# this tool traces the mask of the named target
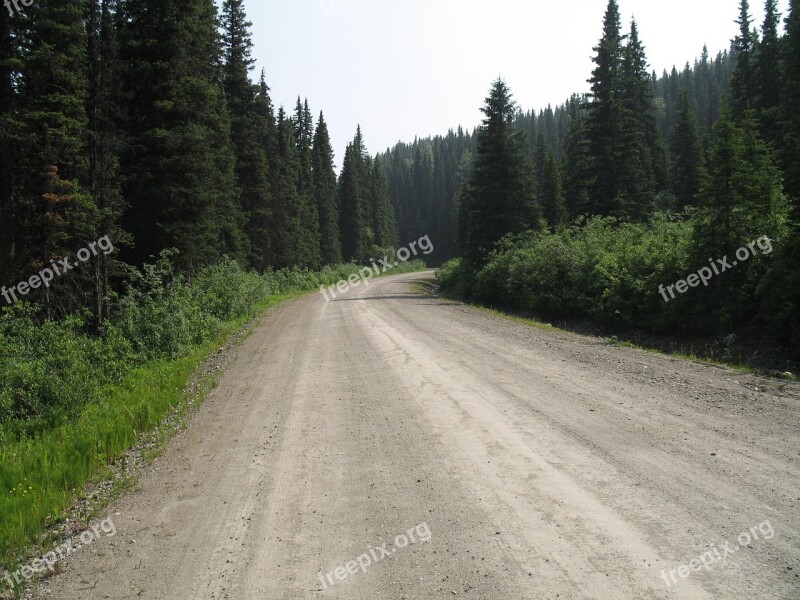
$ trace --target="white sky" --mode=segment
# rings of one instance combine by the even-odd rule
[[[523,110],[559,104],[575,92],[587,91],[594,47],[601,36],[606,0],[285,0],[246,0],[245,4],[252,27],[257,74],[265,67],[274,103],[293,111],[298,94],[308,99],[315,117],[323,110],[331,131],[338,166],[347,144],[360,122],[370,154],[383,150],[397,142],[445,132],[460,125],[471,130],[481,119],[480,109],[492,81],[500,75],[505,78]],[[737,30],[738,0],[619,0],[624,30],[635,15],[650,64],[657,72],[695,60],[706,43],[712,56],[728,47]],[[763,23],[763,0],[750,0],[756,25]],[[781,10],[788,11],[788,0],[780,0]]]

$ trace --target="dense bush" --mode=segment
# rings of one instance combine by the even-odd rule
[[[54,417],[57,412],[70,412],[97,396],[103,385],[116,380],[127,370],[132,355],[130,346],[114,331],[104,340],[85,336],[83,320],[76,315],[60,323],[35,323],[32,309],[23,305],[0,312],[0,423],[25,418],[35,421]]]
[[[260,303],[272,296],[278,296],[334,284],[357,272],[360,267],[354,264],[329,267],[317,272],[294,268],[260,274],[244,270],[237,262],[226,258],[189,278],[178,274],[173,265],[173,253],[165,252],[157,263],[129,271],[127,291],[115,301],[112,315],[100,337],[89,335],[82,316],[74,316],[62,322],[38,323],[32,308],[21,305],[0,311],[0,424],[16,437],[49,428],[75,417],[84,406],[100,399],[106,386],[118,382],[132,369],[149,361],[181,358],[218,336],[226,324],[252,315]],[[422,268],[422,263],[405,263],[391,273]]]
[[[530,232],[519,237],[505,239],[482,267],[473,269],[459,260],[448,262],[436,274],[444,287],[485,301],[534,312],[548,318],[589,318],[599,323],[619,327],[636,327],[658,332],[672,331],[676,328],[695,331],[707,331],[738,321],[741,316],[725,305],[725,298],[738,298],[747,294],[764,305],[764,319],[772,312],[766,309],[767,299],[771,297],[764,284],[773,265],[773,256],[760,254],[732,270],[712,279],[708,288],[691,289],[666,303],[659,292],[659,285],[669,286],[703,267],[691,258],[692,222],[658,215],[647,224],[619,224],[614,219],[597,217],[571,227],[562,228],[555,232]],[[709,298],[714,298],[715,306],[709,306]],[[752,240],[742,240],[743,247]]]

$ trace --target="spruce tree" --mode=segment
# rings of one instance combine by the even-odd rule
[[[684,88],[681,92],[679,100],[677,122],[672,132],[670,141],[671,157],[671,190],[675,199],[674,211],[683,212],[686,207],[696,206],[699,194],[703,187],[706,179],[703,148],[696,117],[690,105],[687,92]]]
[[[224,254],[243,259],[246,243],[235,173],[235,159],[230,142],[230,122],[222,86],[221,45],[217,29],[217,13],[213,0],[127,0],[121,4],[121,55],[127,67],[124,79],[128,106],[127,129],[131,138],[122,162],[126,183],[124,190],[129,209],[123,221],[135,238],[134,261],[143,262],[167,248],[178,248],[180,266],[193,270],[217,260]]]
[[[87,146],[89,160],[88,185],[90,195],[98,213],[97,237],[110,236],[117,248],[130,244],[130,236],[120,226],[119,222],[124,208],[121,189],[122,183],[118,156],[125,141],[117,125],[122,110],[121,77],[114,8],[117,3],[113,0],[89,0],[87,19],[88,48],[87,57],[89,90],[87,108],[89,134]],[[92,259],[92,275],[94,291],[93,306],[96,330],[110,314],[110,277],[120,273],[110,255],[101,254]]]
[[[271,219],[271,240],[272,264],[279,268],[289,267],[299,265],[303,257],[303,239],[301,222],[302,216],[302,203],[298,189],[299,173],[300,169],[293,121],[287,117],[282,107],[278,111],[277,124],[278,152],[278,169],[273,190],[274,201]]]
[[[298,96],[297,104],[293,121],[298,161],[298,178],[297,187],[300,206],[300,238],[298,242],[299,254],[299,265],[310,268],[320,268],[322,261],[320,242],[320,233],[319,216],[313,188],[312,165],[312,147],[314,132],[313,120],[307,100],[302,104]]]
[[[797,0],[791,0],[789,13],[786,20],[786,34],[784,40],[783,63],[783,74],[784,87],[782,97],[782,122],[784,131],[783,144],[780,155],[785,179],[785,188],[794,206],[794,216],[795,222],[800,223],[800,64],[800,9]]]
[[[514,126],[515,106],[510,90],[502,79],[497,79],[493,84],[482,111],[485,116],[477,133],[477,153],[473,171],[462,204],[461,249],[466,260],[473,264],[480,265],[499,241],[508,234],[517,234],[538,225],[539,212],[535,202],[536,191],[529,156],[529,148],[525,134]]]
[[[781,44],[778,31],[780,20],[777,0],[766,0],[765,11],[765,18],[762,28],[762,38],[756,55],[755,70],[756,99],[755,104],[761,125],[761,131],[764,138],[776,148],[780,147],[782,136],[780,125],[780,101],[782,89],[780,56]]]
[[[241,208],[244,221],[243,230],[247,240],[247,261],[250,266],[263,271],[269,264],[269,237],[266,225],[272,200],[269,180],[270,176],[267,151],[262,138],[269,117],[259,105],[259,88],[252,84],[249,75],[254,63],[251,55],[252,43],[249,28],[253,25],[247,20],[243,0],[224,0],[222,7],[224,78],[224,90],[231,121],[231,144],[235,157],[235,172],[239,193],[238,204]]]
[[[388,186],[383,164],[375,159],[372,163],[371,180],[371,204],[372,230],[374,234],[374,245],[383,249],[389,248],[394,249],[398,246],[398,238],[393,210],[390,202]]]
[[[368,168],[366,151],[360,126],[359,125],[355,138],[348,146],[345,154],[342,171],[339,181],[337,193],[340,212],[340,228],[342,239],[342,253],[345,260],[363,261],[368,256],[370,242],[368,230],[370,223],[370,212],[368,208],[368,202],[370,191],[370,172]]]
[[[594,49],[596,54],[594,58],[595,66],[590,80],[592,101],[587,106],[589,112],[587,132],[591,159],[589,167],[591,212],[595,214],[620,216],[624,213],[620,195],[620,181],[622,158],[621,154],[622,146],[622,108],[620,100],[620,90],[621,68],[624,50],[619,9],[616,0],[609,0],[604,19],[602,39]]]
[[[543,178],[539,188],[540,194],[540,204],[542,208],[543,216],[548,225],[553,229],[566,222],[566,211],[561,179],[560,170],[553,151],[548,151],[545,161]]]
[[[735,119],[741,118],[745,112],[753,107],[756,94],[755,61],[755,50],[757,42],[750,27],[752,22],[748,0],[740,0],[739,17],[736,22],[739,26],[739,33],[733,41],[733,47],[736,64],[736,68],[731,81],[731,108]]]
[[[618,213],[636,221],[643,220],[653,208],[656,190],[662,188],[664,180],[663,170],[664,158],[660,134],[654,112],[651,85],[644,48],[639,38],[637,24],[633,21],[624,51],[620,74],[620,94],[621,116],[620,121],[621,157],[619,179],[622,204],[618,209]]]
[[[270,205],[256,207],[247,214],[247,231],[250,243],[251,263],[255,268],[262,271],[275,264],[275,253],[271,245],[273,237],[274,222],[273,207],[276,202],[276,188],[279,184],[282,167],[279,149],[278,133],[275,115],[264,70],[262,69],[256,95],[256,112],[260,125],[256,131],[259,147],[263,151],[267,163]]]
[[[312,152],[312,171],[314,191],[320,226],[320,245],[323,264],[334,265],[342,262],[342,254],[339,225],[339,212],[337,204],[336,189],[337,180],[334,163],[334,154],[331,144],[328,129],[322,113],[320,114],[314,138]]]
[[[774,164],[770,149],[760,136],[756,122],[747,112],[739,125],[735,122],[729,109],[725,107],[715,129],[715,142],[711,151],[709,177],[701,193],[700,207],[694,216],[693,261],[697,264],[727,256],[734,270],[715,281],[701,299],[702,307],[697,314],[712,315],[711,320],[727,325],[738,322],[754,304],[757,277],[753,275],[754,263],[741,264],[735,257],[736,250],[765,235],[773,239],[782,239],[785,235],[787,208],[785,198],[782,193],[780,172]],[[721,307],[717,312],[711,307]]]
[[[582,103],[577,96],[573,96],[568,106],[569,118],[569,125],[563,151],[562,168],[566,209],[568,218],[573,219],[582,214],[588,213],[590,209],[589,191],[588,154],[589,142],[587,136],[587,124],[582,107]]]
[[[743,243],[764,235],[772,235],[777,237],[787,218],[787,203],[782,191],[780,172],[774,163],[770,149],[760,136],[757,123],[751,116],[747,116],[738,124],[734,121],[730,110],[726,106],[715,128],[715,142],[711,150],[709,176],[700,194],[700,207],[696,216],[695,237],[699,255],[717,256],[732,255]]]
[[[21,43],[18,106],[12,131],[17,133],[13,211],[17,230],[14,240],[16,272],[24,278],[48,265],[49,261],[75,252],[97,233],[98,214],[86,187],[88,176],[87,141],[88,117],[87,39],[84,17],[84,1],[67,0],[47,6],[33,5],[14,18],[22,18],[21,33],[16,42]],[[47,318],[92,305],[91,271],[75,270],[46,287],[41,287],[28,298],[39,298],[44,307]]]
[[[538,128],[535,150],[533,154],[534,158],[534,164],[536,181],[539,185],[543,182],[546,160],[549,150],[545,133],[543,126]]]

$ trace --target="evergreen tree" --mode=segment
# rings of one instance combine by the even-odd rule
[[[251,264],[257,269],[263,271],[275,264],[275,254],[272,245],[274,222],[273,207],[276,203],[275,194],[275,188],[280,180],[282,167],[279,149],[278,133],[274,111],[264,70],[262,69],[256,95],[256,118],[261,123],[256,131],[259,146],[263,151],[267,163],[270,205],[253,207],[247,215],[247,233],[249,238],[251,251]]]
[[[337,192],[340,211],[340,229],[342,237],[342,255],[345,260],[351,260],[360,261],[366,258],[370,248],[370,238],[369,233],[370,213],[368,209],[368,200],[370,192],[370,173],[368,168],[366,151],[360,126],[354,139],[348,146],[345,155]]]
[[[123,170],[127,180],[124,191],[129,207],[124,222],[137,241],[133,259],[141,263],[166,248],[175,247],[180,251],[179,264],[190,271],[215,261],[224,253],[242,259],[244,252],[243,222],[235,173],[235,159],[230,142],[230,123],[222,87],[221,46],[217,28],[217,14],[213,0],[126,0],[121,5],[121,43],[123,60],[128,67],[124,77],[128,108],[127,129],[131,137],[129,147],[123,158]]]
[[[624,50],[619,9],[616,0],[609,0],[603,23],[603,35],[595,51],[594,61],[596,65],[590,80],[592,102],[587,105],[589,113],[587,133],[589,144],[590,163],[589,167],[591,212],[595,214],[621,216],[624,212],[620,196],[622,165],[622,122],[622,106],[620,100],[620,90],[621,68]]]
[[[372,162],[371,183],[372,187],[371,194],[371,200],[372,230],[374,234],[373,244],[379,248],[396,248],[398,244],[398,239],[393,211],[390,201],[387,181],[383,166],[380,161],[376,160]]]
[[[244,222],[243,229],[247,238],[248,264],[259,270],[265,270],[270,262],[269,235],[266,226],[271,204],[270,174],[266,148],[262,136],[270,116],[259,109],[258,87],[254,86],[249,77],[254,61],[251,56],[252,42],[249,30],[252,24],[246,18],[243,0],[224,0],[222,7],[224,78],[224,89],[231,120],[231,146],[234,152],[236,181],[240,192],[238,203],[242,211]]]
[[[687,90],[683,89],[680,94],[677,123],[673,129],[671,137],[671,189],[675,199],[674,209],[678,212],[682,212],[687,207],[696,206],[699,194],[704,185],[706,178],[703,149],[696,117],[690,106]]]
[[[560,172],[554,153],[550,151],[546,155],[543,178],[539,188],[540,192],[540,204],[542,208],[544,219],[552,229],[566,222],[566,212]]]
[[[736,68],[731,83],[731,106],[735,119],[743,116],[744,112],[753,107],[756,94],[755,61],[755,49],[757,42],[750,27],[752,20],[750,16],[749,4],[748,0],[740,0],[739,18],[736,22],[741,30],[733,42],[733,47],[736,64]]]
[[[546,160],[549,150],[543,126],[538,129],[535,150],[533,154],[534,158],[534,164],[536,181],[539,185],[543,182]]]
[[[696,219],[695,233],[697,256],[702,258],[731,256],[743,243],[771,232],[775,237],[786,221],[787,208],[781,187],[781,176],[773,161],[770,150],[759,134],[757,124],[753,118],[745,118],[739,127],[734,121],[730,110],[726,106],[715,128],[715,143],[711,150],[709,176],[701,192],[701,200]]]
[[[298,167],[298,182],[297,187],[300,204],[300,237],[298,244],[300,255],[299,264],[309,268],[320,268],[322,261],[320,245],[320,231],[319,216],[313,188],[312,165],[312,147],[314,132],[313,120],[309,107],[308,102],[302,103],[298,97],[294,120],[294,133],[297,147]]]
[[[784,133],[781,155],[781,159],[785,180],[785,188],[794,205],[794,216],[795,222],[800,223],[800,65],[800,8],[798,8],[798,0],[791,0],[789,14],[786,20],[786,35],[784,39],[783,66],[784,88],[782,98],[782,117]]]
[[[303,257],[303,237],[301,228],[302,210],[302,202],[298,189],[299,173],[300,169],[293,122],[287,118],[284,110],[281,106],[278,115],[277,135],[278,139],[278,169],[274,187],[274,206],[271,217],[271,238],[272,264],[279,268],[289,267],[299,265]]]
[[[87,106],[89,136],[87,146],[89,161],[88,186],[91,197],[98,214],[97,237],[110,236],[117,248],[130,242],[130,237],[118,224],[123,211],[121,187],[122,183],[118,157],[124,142],[123,137],[117,126],[121,111],[121,80],[114,12],[116,4],[115,0],[89,0],[87,19],[88,48],[87,57],[89,92]],[[92,262],[93,302],[96,330],[110,314],[110,276],[116,274],[111,257],[105,254],[94,257]]]
[[[588,193],[588,152],[589,142],[587,136],[587,125],[581,106],[581,101],[574,95],[569,105],[570,122],[564,146],[563,157],[564,191],[567,215],[569,219],[575,219],[578,215],[587,213],[590,209],[590,203]]]
[[[12,195],[12,207],[17,230],[13,240],[16,273],[25,278],[49,265],[49,261],[68,255],[84,245],[86,239],[96,239],[98,215],[86,187],[88,172],[86,131],[88,127],[87,41],[83,1],[67,0],[47,6],[33,5],[27,8],[23,18],[18,41],[21,45],[18,107],[11,130],[16,133],[15,189]],[[54,282],[50,287],[40,287],[37,292],[48,318],[91,305],[91,274],[83,270],[75,270]]]
[[[715,128],[715,141],[711,154],[709,178],[702,191],[700,208],[695,215],[693,259],[698,265],[710,259],[728,257],[736,269],[714,283],[703,297],[704,308],[698,314],[713,315],[712,319],[723,325],[728,325],[742,319],[744,315],[755,302],[756,287],[752,264],[735,264],[735,252],[748,242],[766,235],[774,239],[783,237],[786,225],[787,207],[782,191],[780,174],[773,161],[770,149],[760,136],[757,123],[746,115],[740,126],[735,123],[730,111],[726,106]],[[715,313],[710,307],[724,307]]]
[[[323,263],[334,266],[342,261],[342,254],[339,225],[339,214],[336,195],[336,185],[337,181],[334,164],[334,154],[331,144],[328,129],[324,119],[324,115],[320,113],[315,134],[312,151],[312,172],[316,204],[319,216],[320,228],[320,244]]]
[[[621,185],[619,190],[623,204],[618,209],[620,213],[634,220],[642,220],[652,211],[656,191],[662,187],[664,181],[663,170],[664,160],[661,138],[653,109],[653,99],[644,48],[639,38],[637,24],[632,20],[630,34],[625,48],[621,67],[620,96],[621,113],[620,117],[621,157],[619,180]]]
[[[756,103],[763,137],[777,149],[780,145],[782,134],[780,127],[780,101],[782,89],[781,80],[780,50],[781,46],[778,31],[780,16],[777,5],[777,0],[766,0],[765,11],[765,18],[762,28],[762,37],[756,56],[755,72],[756,86]]]
[[[508,234],[517,234],[537,225],[539,215],[535,200],[535,186],[528,157],[529,149],[524,133],[513,126],[515,107],[510,90],[502,79],[498,79],[494,84],[482,110],[484,117],[481,128],[477,131],[477,152],[473,172],[462,202],[461,248],[465,258],[473,264],[481,264],[499,240]]]

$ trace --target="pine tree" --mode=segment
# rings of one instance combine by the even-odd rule
[[[734,121],[730,110],[726,106],[715,128],[715,143],[711,150],[709,176],[700,194],[701,201],[696,220],[695,234],[699,255],[718,256],[731,255],[745,242],[756,238],[778,230],[786,220],[787,206],[781,187],[781,175],[774,163],[770,149],[760,136],[757,123],[752,117],[746,116],[738,126]]]
[[[739,19],[735,22],[739,25],[740,31],[733,43],[733,47],[736,61],[736,68],[731,83],[731,108],[736,119],[742,117],[745,111],[753,108],[756,92],[755,63],[755,49],[757,42],[751,30],[751,20],[748,0],[740,0]]]
[[[560,172],[554,153],[550,150],[546,156],[542,182],[540,185],[540,198],[539,202],[542,208],[544,219],[552,229],[566,222],[566,212]]]
[[[374,234],[374,245],[380,248],[397,248],[398,240],[393,210],[389,198],[389,192],[383,165],[376,159],[372,164],[371,179],[371,211],[372,219],[371,228]]]
[[[777,0],[766,0],[765,11],[765,18],[762,28],[762,38],[758,48],[755,63],[756,107],[761,125],[761,131],[764,138],[776,148],[780,147],[782,132],[779,125],[780,117],[780,100],[782,92],[780,54],[781,45],[778,32],[780,17],[777,5]]]
[[[255,207],[247,215],[247,233],[249,238],[251,251],[251,263],[257,270],[264,271],[269,267],[275,265],[275,252],[271,245],[273,237],[274,220],[273,207],[276,202],[275,195],[275,188],[278,184],[282,168],[279,148],[278,133],[274,111],[264,70],[262,69],[256,95],[256,114],[254,118],[259,120],[260,124],[256,131],[259,147],[263,151],[267,163],[270,205]]]
[[[370,173],[368,169],[366,151],[360,126],[354,139],[348,146],[345,155],[337,192],[340,211],[340,228],[342,239],[342,253],[345,260],[351,260],[360,261],[366,259],[370,248],[368,199],[370,191]]]
[[[300,170],[293,121],[287,118],[284,109],[280,107],[277,122],[278,152],[278,170],[274,185],[274,205],[271,217],[271,234],[272,264],[279,268],[289,267],[299,265],[303,257],[303,238],[301,226],[302,212],[302,202],[298,189],[299,174]]]
[[[786,20],[786,35],[784,39],[783,66],[783,73],[784,88],[782,96],[782,117],[784,133],[783,142],[780,156],[785,179],[785,188],[787,193],[794,205],[794,216],[795,222],[800,223],[800,109],[800,41],[800,10],[797,0],[790,0],[790,11]]]
[[[324,119],[324,115],[320,113],[315,134],[312,151],[312,172],[316,204],[319,216],[320,228],[320,244],[323,263],[334,266],[342,261],[342,254],[339,225],[339,214],[336,195],[336,185],[337,181],[334,164],[334,154],[331,144],[328,129]]]
[[[588,154],[589,142],[587,136],[587,126],[581,105],[583,104],[577,96],[573,96],[569,104],[569,127],[564,145],[563,156],[564,192],[568,219],[575,219],[578,215],[587,213],[590,209],[590,203],[588,193],[589,182],[588,167]]]
[[[300,239],[298,245],[300,253],[299,264],[309,268],[320,268],[322,261],[320,245],[320,233],[319,216],[313,189],[312,164],[312,147],[314,132],[313,120],[307,101],[301,103],[299,96],[293,121],[298,161],[298,182],[297,187],[300,204]]]
[[[674,211],[681,212],[687,207],[696,206],[699,194],[703,187],[707,176],[704,163],[703,148],[696,117],[690,105],[687,92],[684,88],[681,92],[679,100],[677,123],[673,129],[670,142],[671,154],[671,189],[675,199]]]
[[[735,251],[751,241],[765,235],[778,240],[784,236],[788,206],[782,193],[780,172],[774,165],[770,149],[760,136],[757,123],[747,111],[739,126],[726,106],[715,128],[715,142],[711,152],[709,177],[702,191],[700,207],[694,217],[693,261],[698,265],[709,259],[727,257],[736,269],[714,283],[700,301],[703,305],[698,314],[712,315],[711,319],[726,325],[738,322],[755,302],[756,287],[751,264],[736,264]],[[722,307],[719,311],[712,311],[711,307]]]
[[[477,154],[472,175],[462,202],[462,215],[461,246],[464,257],[472,264],[481,264],[500,239],[509,234],[518,234],[537,225],[539,216],[535,200],[536,193],[529,160],[529,149],[525,134],[514,127],[515,105],[510,91],[502,79],[497,79],[493,84],[482,111],[485,116],[481,127],[477,132]]]
[[[272,200],[269,180],[270,176],[267,152],[262,136],[270,117],[259,104],[259,87],[254,86],[249,76],[254,64],[251,54],[252,42],[249,29],[252,25],[246,18],[243,0],[224,0],[222,7],[224,78],[224,89],[231,120],[231,146],[235,155],[235,166],[236,180],[240,193],[237,203],[241,208],[244,221],[243,230],[247,239],[248,265],[263,271],[269,264],[269,236],[266,226]]]
[[[662,189],[664,180],[663,169],[664,157],[660,134],[654,112],[651,85],[644,48],[639,38],[637,24],[633,20],[621,64],[620,94],[621,116],[620,122],[621,158],[619,178],[620,184],[619,190],[623,203],[618,209],[622,215],[636,221],[643,220],[652,210],[657,189]]]
[[[545,165],[547,156],[549,150],[545,133],[543,126],[538,128],[535,150],[533,154],[534,158],[534,164],[536,181],[539,185],[543,182],[544,178]]]
[[[86,189],[88,164],[86,135],[88,123],[87,41],[83,10],[85,3],[79,0],[67,0],[44,7],[37,5],[28,6],[24,15],[16,15],[22,20],[21,33],[17,41],[22,45],[17,107],[13,128],[17,134],[15,188],[12,194],[16,234],[14,238],[14,257],[17,272],[24,277],[49,265],[49,261],[75,252],[97,233],[98,214]],[[91,305],[91,273],[76,269],[47,287],[40,287],[37,294],[48,318]]]
[[[621,148],[622,122],[622,108],[620,100],[621,68],[624,50],[619,9],[616,0],[610,0],[604,17],[603,36],[595,49],[596,55],[593,59],[596,65],[590,80],[592,101],[587,106],[589,113],[587,131],[591,161],[589,167],[591,212],[595,214],[621,216],[624,212],[620,196],[622,165]]]
[[[90,195],[98,213],[96,237],[109,236],[117,248],[130,243],[130,236],[118,225],[124,208],[121,189],[122,183],[118,156],[124,141],[117,125],[121,112],[121,81],[114,11],[116,4],[115,0],[89,0],[87,19],[88,51],[87,56],[89,90],[87,108],[89,134],[87,147],[89,159],[88,186]],[[105,254],[93,257],[92,266],[93,273],[95,329],[99,329],[102,323],[110,315],[110,276],[119,274],[111,257]]]
[[[127,68],[124,79],[128,106],[127,128],[131,139],[122,163],[127,182],[124,192],[130,208],[122,220],[134,236],[136,245],[132,258],[140,264],[168,247],[180,250],[179,265],[191,271],[217,260],[224,254],[243,259],[246,242],[242,230],[243,222],[235,173],[235,159],[230,142],[230,121],[222,88],[221,45],[216,27],[217,15],[213,0],[127,0],[121,4],[121,54]]]

